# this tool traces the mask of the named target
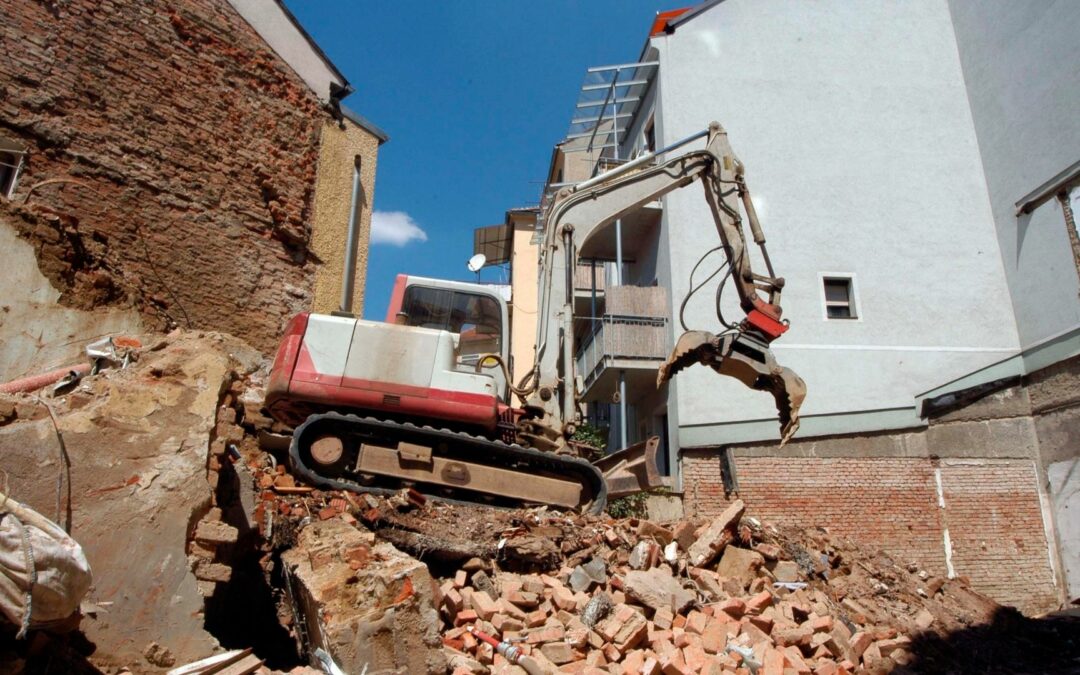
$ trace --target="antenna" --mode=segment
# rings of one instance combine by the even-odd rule
[[[477,277],[477,281],[479,281],[479,272],[484,266],[487,260],[485,254],[480,253],[471,257],[467,263],[467,268],[472,272],[476,273]]]

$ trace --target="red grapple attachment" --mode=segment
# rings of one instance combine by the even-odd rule
[[[793,371],[778,364],[767,344],[746,333],[725,333],[718,335],[704,331],[687,331],[679,339],[671,355],[659,368],[657,382],[658,387],[685,368],[697,363],[707,365],[720,374],[734,377],[752,389],[769,392],[773,395],[779,415],[781,431],[781,446],[791,438],[799,427],[799,410],[806,395],[806,386],[802,379]]]

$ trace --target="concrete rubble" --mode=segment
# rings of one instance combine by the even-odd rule
[[[996,626],[1022,645],[1059,644],[1059,622],[1044,635],[959,580],[930,576],[914,561],[900,562],[819,529],[793,531],[757,521],[737,499],[716,519],[664,522],[562,513],[543,507],[514,510],[440,502],[411,489],[379,495],[324,490],[305,485],[287,471],[288,430],[263,414],[261,388],[267,364],[245,344],[222,335],[179,331],[139,346],[133,364],[88,376],[53,397],[43,393],[0,397],[0,439],[12,493],[50,516],[56,509],[56,475],[66,474],[59,520],[84,547],[96,575],[77,635],[39,637],[3,656],[31,671],[46,658],[60,658],[71,672],[162,673],[189,663],[229,663],[230,672],[525,673],[469,630],[478,630],[515,645],[545,672],[668,675],[730,673],[763,675],[962,671],[986,639],[981,627]],[[1043,649],[1039,670],[1053,671],[1070,657]],[[1004,657],[1023,662],[1023,650]]]

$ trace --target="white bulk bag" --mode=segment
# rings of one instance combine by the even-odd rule
[[[66,619],[77,611],[92,582],[92,573],[82,548],[55,523],[30,508],[11,499],[0,493],[0,612],[8,621],[21,628],[20,637],[27,628],[40,627]]]

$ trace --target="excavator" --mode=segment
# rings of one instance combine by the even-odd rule
[[[499,505],[540,504],[598,514],[609,498],[659,486],[661,479],[656,463],[657,437],[593,461],[587,461],[573,437],[581,421],[583,380],[575,372],[573,275],[580,250],[612,221],[676,189],[701,181],[744,318],[715,333],[697,330],[684,332],[656,375],[658,387],[685,368],[699,363],[774,397],[784,443],[796,432],[806,389],[801,377],[777,363],[768,346],[789,328],[779,304],[785,280],[774,273],[746,182],[744,167],[733,152],[724,129],[715,121],[705,130],[580,183],[560,189],[542,213],[544,237],[540,254],[539,312],[533,367],[515,384],[509,376],[508,305],[493,286],[398,275],[384,323],[331,314],[300,313],[288,323],[269,376],[265,404],[272,417],[294,428],[289,452],[292,471],[312,484],[335,489],[388,494],[409,485],[438,500]],[[760,251],[766,274],[753,272],[744,232],[745,223]],[[703,137],[706,147],[660,159]]]

